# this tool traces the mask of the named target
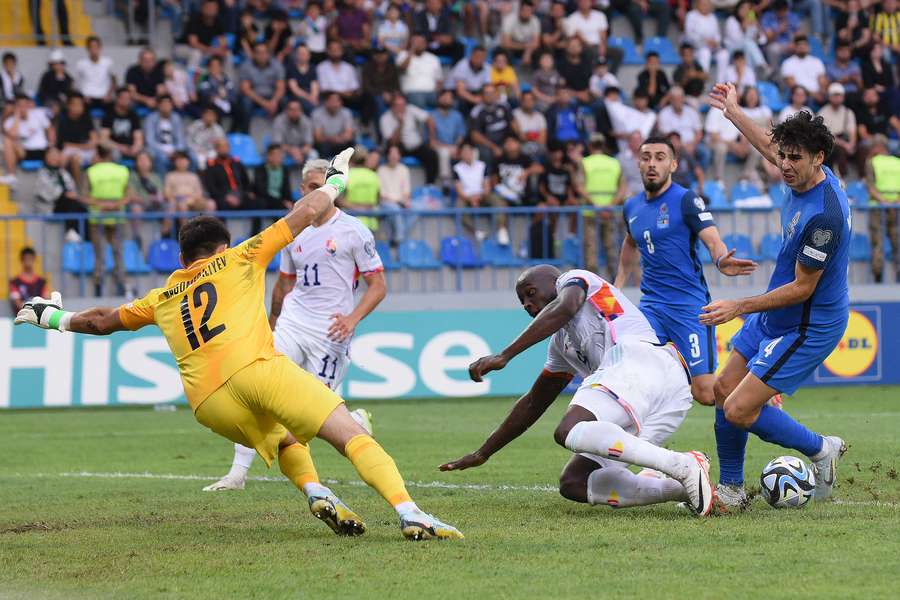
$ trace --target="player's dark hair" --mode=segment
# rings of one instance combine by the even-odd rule
[[[666,145],[669,149],[673,157],[676,155],[675,150],[673,144],[668,136],[650,136],[644,140],[640,145],[643,146],[649,144],[661,144]]]
[[[35,257],[37,256],[35,249],[29,246],[25,246],[27,247],[22,248],[19,254],[20,261],[24,259],[26,256],[30,256]]]
[[[231,244],[230,233],[222,220],[212,216],[202,215],[193,218],[180,229],[179,236],[179,244],[184,264],[188,265],[197,260],[212,255],[219,246]]]
[[[96,151],[97,158],[103,161],[111,159],[112,155],[112,151],[110,147],[105,144],[101,144],[97,146]]]
[[[772,142],[782,148],[800,148],[814,156],[820,151],[824,153],[824,158],[828,159],[834,146],[834,138],[821,116],[814,116],[806,110],[802,110],[776,126],[772,130]]]

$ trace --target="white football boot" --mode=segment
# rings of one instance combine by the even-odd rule
[[[813,500],[818,501],[825,500],[831,496],[836,479],[837,463],[847,449],[846,441],[836,436],[823,436],[823,446],[820,458],[816,460],[810,457],[815,478],[815,490]]]

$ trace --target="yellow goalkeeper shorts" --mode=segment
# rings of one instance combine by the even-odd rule
[[[270,467],[278,454],[278,447],[288,431],[300,442],[307,443],[314,438],[327,418],[343,401],[337,394],[282,354],[272,358],[258,360],[237,371],[221,386],[202,402],[195,412],[197,421],[223,437],[245,446],[254,448]]]

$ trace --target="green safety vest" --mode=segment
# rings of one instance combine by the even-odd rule
[[[377,174],[370,169],[358,167],[349,169],[346,196],[346,201],[353,204],[366,205],[376,208],[379,200],[380,182]],[[360,221],[372,231],[378,230],[378,221],[373,217],[359,216]]]
[[[896,202],[900,201],[900,158],[888,155],[879,155],[871,158],[874,173],[875,187],[880,193],[885,201],[890,202]]]
[[[616,158],[603,154],[594,154],[582,159],[582,163],[585,175],[585,185],[586,191],[591,201],[594,206],[609,206],[612,202],[618,189],[621,172],[621,165]]]
[[[127,167],[111,162],[101,162],[91,166],[86,170],[89,186],[89,195],[98,200],[121,202],[123,210],[130,173]],[[90,218],[89,223],[96,224],[112,225],[123,221],[121,217],[108,217],[102,219]],[[100,209],[93,205],[89,207],[89,212],[94,215],[102,213]]]

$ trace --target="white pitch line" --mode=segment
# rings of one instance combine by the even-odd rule
[[[217,476],[167,474],[119,472],[99,472],[79,471],[79,472],[15,474],[11,476],[26,478],[80,478],[125,479],[182,480],[195,481],[215,481],[221,478]],[[495,492],[527,492],[558,493],[558,488],[550,485],[485,484],[459,484],[437,481],[426,482],[422,481],[405,481],[408,487],[423,489],[436,489]],[[900,509],[900,503],[879,501],[856,501],[836,499],[831,503],[843,506],[859,506]],[[365,483],[359,480],[341,480],[328,478],[321,481],[329,485],[345,485],[367,487]],[[278,476],[248,476],[247,481],[288,483],[288,479]]]

